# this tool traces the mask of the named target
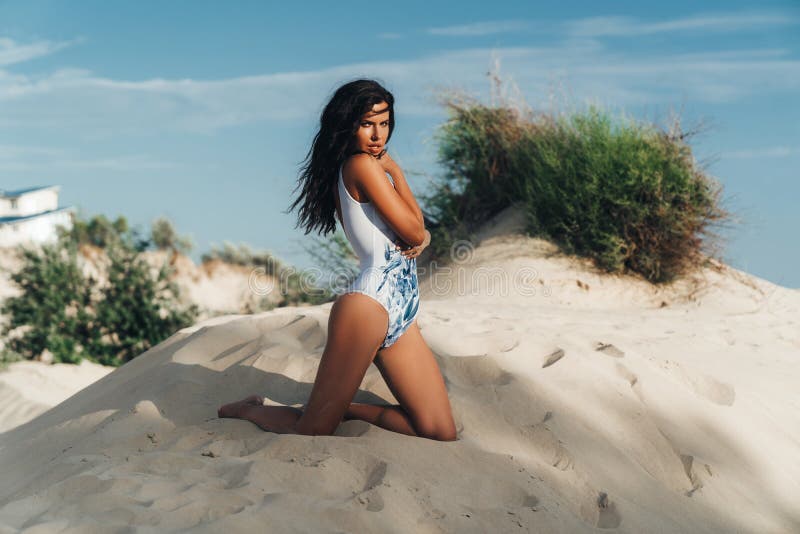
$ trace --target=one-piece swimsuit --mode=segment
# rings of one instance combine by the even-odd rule
[[[372,202],[359,202],[352,197],[345,187],[340,165],[338,175],[338,188],[344,232],[359,261],[359,273],[342,294],[354,292],[363,293],[378,301],[389,314],[387,332],[381,348],[391,346],[411,325],[418,313],[419,305],[419,294],[416,258],[407,258],[394,246],[398,236],[379,214]]]

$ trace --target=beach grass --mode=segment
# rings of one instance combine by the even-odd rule
[[[420,195],[426,212],[432,219],[432,258],[445,258],[454,239],[471,239],[478,226],[513,204],[524,209],[527,234],[553,240],[564,252],[591,258],[598,267],[612,273],[637,273],[653,283],[666,283],[700,266],[719,250],[721,237],[715,232],[731,215],[721,205],[722,186],[697,165],[687,140],[694,132],[681,130],[679,120],[667,128],[614,115],[596,105],[568,113],[540,112],[519,105],[487,105],[458,93],[447,93],[442,99],[450,118],[436,132],[439,161],[445,172],[432,180],[431,188]]]

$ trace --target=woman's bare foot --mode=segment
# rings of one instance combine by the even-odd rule
[[[246,405],[251,405],[262,406],[264,401],[263,397],[257,394],[253,394],[241,400],[221,406],[218,410],[218,418],[239,418],[242,407]]]

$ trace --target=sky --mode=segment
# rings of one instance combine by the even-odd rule
[[[490,104],[492,95],[488,71],[497,69],[510,98],[521,98],[534,109],[582,109],[589,104],[600,105],[616,115],[664,125],[677,114],[685,130],[702,123],[706,128],[689,141],[696,159],[723,187],[723,206],[737,217],[729,227],[717,230],[724,238],[721,258],[730,265],[786,287],[800,288],[800,210],[795,208],[800,196],[800,5],[796,1],[652,2],[540,1],[446,2],[269,2],[139,1],[135,2],[0,0],[0,188],[8,190],[39,185],[60,185],[60,203],[88,215],[122,216],[144,229],[157,217],[167,217],[195,243],[193,258],[226,241],[268,251],[300,270],[313,265],[305,249],[314,239],[296,227],[296,212],[288,212],[299,171],[313,138],[325,103],[339,85],[358,77],[376,78],[395,95],[396,128],[388,148],[415,192],[424,191],[429,180],[440,174],[434,135],[448,116],[438,97],[455,89]]]

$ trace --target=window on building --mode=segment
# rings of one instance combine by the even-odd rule
[[[11,209],[17,209],[17,199],[11,199],[10,201],[11,205]]]

